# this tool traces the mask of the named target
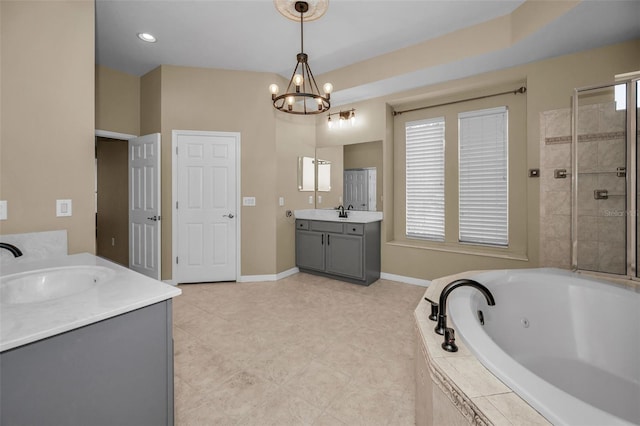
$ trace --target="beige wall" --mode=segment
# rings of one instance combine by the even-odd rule
[[[282,140],[282,146],[276,143],[277,128],[278,112],[273,109],[266,89],[273,80],[280,79],[272,74],[170,66],[161,66],[161,79],[162,175],[162,190],[163,242],[162,246],[163,278],[171,277],[171,148],[171,130],[192,130],[241,132],[241,197],[247,196],[256,197],[256,207],[242,207],[241,216],[241,272],[242,276],[272,274],[279,272],[277,265],[292,266],[292,258],[277,260],[278,254],[284,252],[291,253],[290,249],[284,248],[278,251],[279,244],[291,245],[290,234],[280,226],[281,237],[278,233],[278,224],[282,211],[278,204],[278,197],[285,193],[285,209],[306,208],[296,205],[296,196],[287,196],[291,188],[278,186],[279,153],[287,153],[286,157],[299,155],[291,141]],[[294,132],[305,132],[309,124],[302,124],[302,130],[294,122],[279,124]],[[313,143],[312,139],[300,145],[300,153],[305,151],[304,144]],[[294,162],[290,167],[295,170]]]
[[[0,3],[1,19],[1,85],[0,198],[8,201],[8,220],[0,223],[0,233],[5,234],[67,229],[69,253],[95,252],[95,236],[94,93],[94,1],[60,1],[50,2],[4,1]],[[56,217],[56,199],[71,199],[73,203],[73,217]]]
[[[503,70],[347,105],[340,106],[343,110],[355,108],[358,121],[362,115],[372,126],[356,127],[347,135],[336,135],[327,131],[324,123],[317,125],[317,145],[347,144],[375,140],[383,140],[384,210],[382,256],[382,272],[426,279],[431,279],[466,270],[535,267],[539,265],[539,179],[525,178],[528,168],[539,168],[539,112],[570,107],[573,88],[595,84],[614,82],[614,75],[640,69],[640,39],[629,42],[536,62]],[[516,89],[521,81],[526,83],[524,132],[521,140],[511,140],[509,149],[518,154],[510,165],[513,188],[512,193],[519,196],[523,207],[516,219],[519,248],[514,259],[478,253],[464,253],[459,250],[443,251],[396,239],[402,230],[398,228],[403,221],[396,216],[404,214],[395,207],[403,203],[404,194],[402,170],[396,170],[399,160],[394,158],[398,151],[393,135],[395,126],[402,125],[392,115],[392,111],[407,106],[435,104],[445,100],[464,99],[492,88],[510,84]]]
[[[295,267],[295,217],[286,215],[287,210],[314,208],[308,202],[308,196],[313,196],[313,192],[304,192],[298,191],[297,182],[297,160],[299,156],[315,157],[315,122],[307,117],[292,116],[285,114],[277,114],[275,122],[275,135],[277,155],[277,170],[276,197],[284,197],[284,207],[277,204],[275,217],[277,242],[276,247],[276,272],[283,272]]]
[[[96,129],[134,135],[140,135],[140,77],[125,73],[102,66],[96,64],[95,73],[95,125]]]
[[[94,251],[94,171],[95,88],[102,94],[101,69],[95,87],[94,44],[94,3],[89,1],[45,2],[2,1],[0,8],[2,23],[1,104],[2,122],[0,198],[8,200],[9,220],[0,223],[2,234],[68,228],[70,252]],[[171,277],[171,129],[236,131],[242,134],[242,196],[256,196],[257,206],[242,208],[242,275],[282,273],[292,264],[291,235],[278,204],[278,196],[285,196],[284,210],[309,207],[287,184],[289,159],[298,155],[295,140],[282,135],[307,131],[292,123],[278,123],[279,116],[265,96],[267,84],[281,78],[270,74],[162,66],[139,79],[139,133],[162,132],[163,140],[163,248],[163,278]],[[466,269],[524,266],[538,266],[539,181],[526,178],[521,188],[526,200],[526,262],[492,257],[443,252],[394,243],[394,200],[404,196],[393,192],[395,182],[392,107],[413,102],[426,102],[451,97],[514,81],[526,80],[526,128],[521,173],[539,165],[539,112],[569,107],[572,88],[613,81],[613,75],[640,69],[639,40],[552,59],[345,106],[356,108],[357,120],[355,128],[328,134],[325,117],[316,117],[315,143],[319,147],[383,140],[384,216],[383,272],[428,279]],[[541,25],[572,7],[575,2],[547,2],[544,11],[528,3],[515,14],[320,76],[322,81],[330,80],[341,89],[508,46],[534,29],[513,24],[518,20]],[[74,215],[69,218],[55,218],[55,199],[72,198]],[[122,129],[135,128],[128,115],[107,126]],[[112,104],[99,99],[99,121],[115,118],[102,113]],[[134,89],[126,89],[127,104],[135,117]],[[129,87],[135,87],[135,79],[126,78]]]

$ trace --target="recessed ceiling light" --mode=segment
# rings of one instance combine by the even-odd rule
[[[151,34],[147,33],[138,33],[137,36],[143,41],[147,42],[152,43],[156,42],[156,38]]]

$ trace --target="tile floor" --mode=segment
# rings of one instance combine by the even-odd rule
[[[176,425],[365,425],[369,426],[384,425],[402,426],[414,424],[413,312],[426,288],[382,280],[367,287],[301,273],[276,282],[195,284],[181,285],[183,294],[174,300],[175,404]]]

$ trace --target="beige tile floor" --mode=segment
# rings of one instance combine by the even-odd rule
[[[184,293],[174,300],[175,416],[177,425],[387,425],[414,425],[413,311],[426,289],[382,279],[367,287],[301,273],[276,282],[195,284],[180,286]]]

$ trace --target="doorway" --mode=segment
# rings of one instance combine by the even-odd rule
[[[160,212],[160,133],[136,137],[136,136],[100,130],[96,130],[96,184],[96,254],[155,279],[161,279],[160,250],[161,241]]]
[[[96,137],[96,255],[108,259],[123,266],[128,267],[129,257],[128,206],[127,195],[128,191],[127,152],[128,141],[103,137]]]
[[[176,130],[172,135],[173,173],[173,281],[178,283],[236,281],[240,274],[240,134],[229,132],[186,131]]]

